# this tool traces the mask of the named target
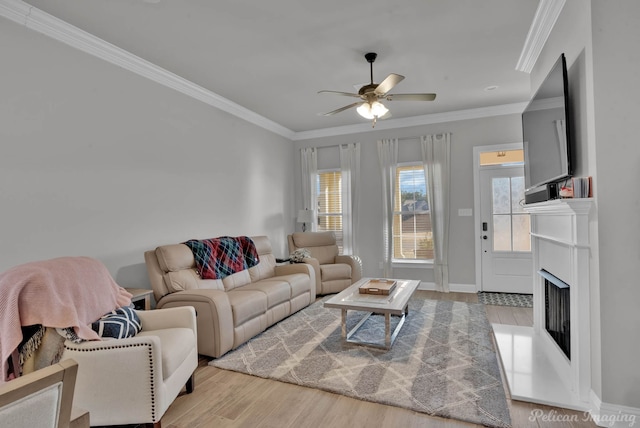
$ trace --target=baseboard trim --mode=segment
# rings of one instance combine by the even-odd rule
[[[592,389],[590,396],[591,407],[588,418],[600,427],[611,427],[618,428],[635,426],[635,422],[640,420],[640,408],[637,408],[603,402]]]
[[[459,284],[449,283],[449,292],[473,293],[477,293],[476,284]],[[418,285],[418,290],[434,291],[438,291],[435,283],[429,282],[421,281],[419,287]]]

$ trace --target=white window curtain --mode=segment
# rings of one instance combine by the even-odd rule
[[[427,186],[427,194],[432,226],[434,245],[434,280],[438,291],[449,292],[448,268],[449,222],[450,209],[449,204],[450,196],[449,192],[450,186],[450,133],[434,135],[421,136],[422,155]]]
[[[312,219],[310,231],[317,231],[317,191],[316,187],[317,175],[317,153],[316,148],[301,148],[301,162],[302,192],[304,208],[312,211]]]
[[[393,273],[392,261],[393,257],[393,239],[392,235],[395,193],[395,181],[398,153],[398,138],[394,139],[386,139],[377,141],[379,161],[382,177],[383,213],[383,276],[387,278],[393,278]]]
[[[343,240],[343,254],[358,254],[355,223],[359,213],[360,173],[360,143],[354,143],[340,146],[341,177],[342,195],[342,218]]]

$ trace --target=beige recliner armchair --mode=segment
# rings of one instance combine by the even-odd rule
[[[290,254],[303,248],[310,252],[311,257],[304,260],[308,264],[312,265],[316,274],[316,294],[321,295],[338,293],[362,278],[362,264],[360,258],[354,255],[340,255],[334,232],[296,232],[288,236],[288,245]]]

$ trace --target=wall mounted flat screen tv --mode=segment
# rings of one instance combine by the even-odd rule
[[[570,108],[568,101],[568,85],[566,61],[563,53],[553,67],[525,109],[522,114],[523,138],[524,145],[525,195],[540,192],[544,193],[549,185],[559,182],[572,176],[573,172],[571,143]],[[548,194],[546,199],[557,197]]]

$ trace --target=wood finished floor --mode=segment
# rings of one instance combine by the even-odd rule
[[[477,425],[454,420],[430,416],[396,407],[366,402],[327,392],[223,370],[207,365],[209,359],[201,356],[196,375],[195,391],[191,394],[181,393],[162,418],[162,428],[254,427],[259,428],[337,427],[357,428],[362,427],[473,427]],[[585,421],[584,413],[508,399],[513,427],[549,427],[558,428],[597,427],[592,421]],[[533,321],[531,308],[523,308],[486,305],[488,319],[493,323],[531,326]],[[477,295],[468,293],[443,293],[418,290],[428,298],[438,300],[453,300],[477,303]],[[530,420],[533,410],[542,412],[542,417]]]

